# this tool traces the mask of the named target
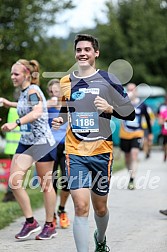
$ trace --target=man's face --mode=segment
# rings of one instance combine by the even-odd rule
[[[91,43],[92,42],[86,41],[81,41],[77,43],[76,48],[75,54],[75,58],[78,63],[80,67],[84,67],[89,68],[91,65],[91,67],[95,67],[95,58],[99,56],[99,51],[95,51]]]

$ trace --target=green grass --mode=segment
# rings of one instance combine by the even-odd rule
[[[113,173],[117,172],[121,170],[125,167],[124,155],[120,149],[115,147],[114,150],[114,156],[113,169]]]
[[[113,173],[115,173],[123,169],[125,166],[124,160],[120,159],[121,160],[115,160],[113,164]]]
[[[0,192],[0,229],[2,229],[7,226],[17,218],[23,216],[23,214],[20,208],[20,207],[16,201],[3,203],[2,200],[4,196],[5,192]],[[23,183],[24,186],[26,186],[26,190],[30,198],[32,209],[36,209],[42,207],[43,205],[43,194],[40,190],[42,189],[38,186],[35,190],[35,188],[31,189],[29,188],[30,186],[30,182],[33,177],[34,171],[34,166],[28,171],[28,175],[27,179],[25,176],[25,180]],[[25,185],[24,183],[25,181]]]
[[[17,218],[21,216],[23,216],[22,212],[17,202],[10,202],[4,203],[3,204],[2,199],[4,195],[4,192],[0,192],[0,229],[2,229],[7,226]],[[27,191],[30,197],[32,208],[35,209],[39,208],[43,206],[43,195],[41,191],[40,193],[40,188],[36,189],[28,189]]]

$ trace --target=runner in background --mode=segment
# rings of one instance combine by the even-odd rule
[[[159,114],[158,120],[159,118],[159,124],[160,124],[162,128],[161,129],[161,133],[163,137],[163,147],[164,157],[164,161],[166,161],[167,159],[167,107],[166,109],[164,108]]]
[[[48,123],[47,103],[44,95],[39,86],[39,63],[35,60],[20,59],[12,65],[11,72],[11,77],[14,87],[20,87],[21,90],[18,102],[12,102],[4,98],[1,99],[5,107],[17,107],[19,118],[15,122],[6,123],[1,127],[2,131],[7,132],[14,130],[18,126],[20,126],[21,136],[15,155],[13,157],[10,170],[9,184],[18,203],[25,217],[25,222],[20,232],[15,235],[15,239],[25,239],[35,232],[39,232],[41,229],[40,225],[34,217],[29,196],[24,187],[24,179],[29,169],[35,161],[36,165],[36,168],[40,183],[44,199],[45,215],[45,222],[42,230],[36,237],[37,240],[44,240],[53,238],[57,234],[54,222],[54,214],[56,199],[55,191],[53,187],[52,178],[53,165],[55,158],[55,141]]]
[[[130,82],[127,86],[127,92],[132,103],[135,108],[135,118],[133,121],[129,121],[125,120],[121,122],[120,135],[120,147],[123,152],[124,152],[125,156],[125,160],[126,166],[129,172],[130,180],[129,178],[128,189],[132,190],[135,189],[135,185],[134,181],[135,179],[138,166],[138,157],[144,135],[144,131],[142,128],[141,122],[142,120],[142,116],[144,116],[146,120],[149,133],[148,134],[148,138],[151,142],[153,137],[152,134],[151,121],[149,115],[147,111],[147,106],[143,103],[141,103],[141,102],[137,95],[137,91],[136,84]]]
[[[164,159],[163,157],[164,163],[167,159],[167,94],[166,97],[165,103],[160,106],[158,112],[158,116],[159,124],[161,125],[162,129],[161,128],[161,133],[163,137],[163,143]],[[167,216],[167,209],[163,210],[159,210],[160,213]]]
[[[57,143],[56,160],[54,163],[53,172],[53,186],[57,195],[58,191],[60,194],[60,203],[57,212],[58,217],[59,215],[59,224],[61,228],[65,228],[69,227],[70,223],[70,221],[65,210],[65,206],[70,193],[67,180],[64,183],[63,181],[66,176],[65,165],[65,139],[67,124],[63,124],[58,131],[53,130],[52,132]],[[61,106],[61,99],[60,84],[60,80],[58,79],[53,79],[48,82],[47,89],[48,94],[50,98],[47,102],[49,117],[49,123],[50,127],[52,127],[51,123],[53,118],[58,116]],[[56,212],[55,215],[55,220],[57,219],[56,216]]]
[[[144,118],[146,117],[142,117],[142,127],[144,131],[144,135],[143,144],[143,150],[145,154],[145,158],[148,159],[150,157],[151,149],[153,141],[154,140],[150,139],[149,134],[149,132],[146,119]],[[152,111],[151,107],[147,106],[147,111],[149,115],[151,122],[151,126],[153,126],[155,120],[155,116],[153,110]]]

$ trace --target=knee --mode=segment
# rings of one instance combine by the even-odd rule
[[[23,185],[23,177],[19,177],[15,175],[14,177],[14,174],[12,174],[9,178],[9,179],[8,183],[10,188],[13,190],[15,190],[21,188]]]
[[[95,213],[97,216],[102,217],[106,215],[107,211],[108,211],[107,206],[101,206],[99,207],[94,209]]]
[[[75,206],[75,214],[78,216],[88,216],[89,209],[89,205],[85,202],[79,202],[74,204]]]
[[[52,183],[48,183],[44,184],[46,183],[42,183],[40,184],[42,189],[43,193],[47,193],[51,191],[52,190],[54,190],[53,185]]]

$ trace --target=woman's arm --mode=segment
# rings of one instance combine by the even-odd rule
[[[27,114],[24,116],[20,118],[20,121],[21,125],[24,124],[30,123],[41,117],[42,113],[43,113],[42,98],[41,98],[39,93],[35,89],[31,89],[28,94],[28,98],[29,106],[33,107],[32,108],[32,111]]]
[[[12,102],[4,98],[0,97],[0,103],[4,104],[1,106],[7,107],[5,108],[15,107],[16,109],[17,105],[17,102]]]
[[[32,111],[27,114],[19,119],[19,123],[20,125],[30,123],[34,121],[40,117],[42,117],[41,116],[43,112],[43,108],[41,99],[37,91],[35,90],[31,90],[31,92],[29,94],[29,98],[30,106],[32,106]],[[10,123],[6,123],[1,127],[2,131],[6,131],[6,132],[10,131],[14,129],[18,126],[18,123],[14,122]],[[34,96],[31,96],[32,95]]]

